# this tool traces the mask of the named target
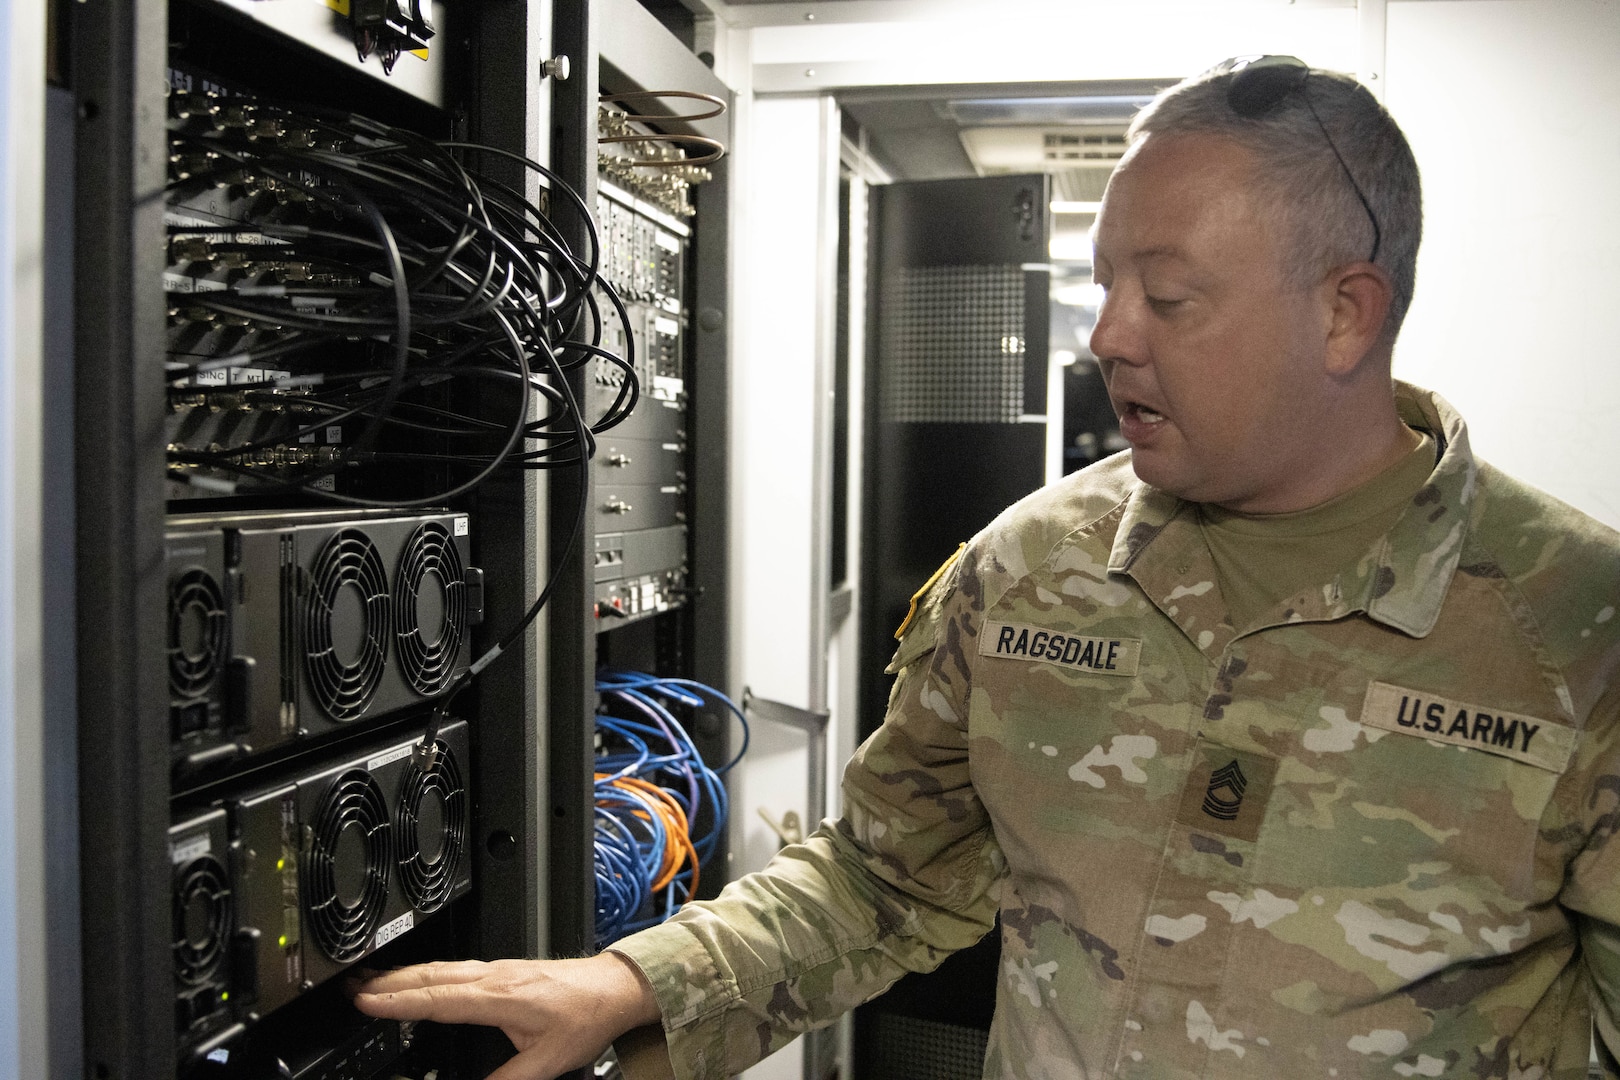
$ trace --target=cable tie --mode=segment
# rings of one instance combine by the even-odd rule
[[[282,297],[286,295],[286,285],[252,285],[238,284],[233,290],[240,295],[251,297]]]
[[[384,288],[391,288],[394,284],[393,279],[389,277],[376,272],[371,272],[367,277],[372,283]]]

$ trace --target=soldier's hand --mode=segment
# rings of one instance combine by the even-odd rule
[[[489,1080],[549,1080],[565,1072],[590,1065],[619,1036],[631,1029],[659,1022],[660,1013],[651,989],[631,962],[612,952],[584,959],[536,961],[522,960],[436,962],[404,968],[373,977],[358,986],[353,1002],[365,1014],[392,1019],[481,1024],[499,1027],[517,1048],[517,1056],[490,1075]]]

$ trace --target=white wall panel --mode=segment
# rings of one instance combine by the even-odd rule
[[[1388,4],[1386,104],[1408,133],[1424,176],[1426,220],[1415,302],[1397,351],[1396,375],[1430,386],[1464,411],[1476,450],[1499,467],[1620,528],[1620,297],[1620,4],[1609,0],[1393,0]]]
[[[29,1080],[46,1076],[45,947],[46,942],[43,761],[41,562],[41,421],[43,270],[44,5],[28,0],[0,0],[0,178],[0,1076]]]
[[[761,696],[804,707],[809,699],[811,519],[812,404],[815,382],[817,294],[816,263],[820,157],[821,103],[813,98],[756,100],[750,124],[750,154],[746,162],[747,214],[743,226],[739,338],[734,375],[734,412],[739,452],[734,459],[737,491],[739,615],[739,681]],[[751,797],[757,790],[781,796],[804,787],[802,753],[789,776],[764,780],[774,743],[786,741],[802,748],[799,736],[779,740],[769,728],[756,731],[743,786]],[[756,846],[745,843],[751,865]]]
[[[819,97],[755,98],[747,119],[740,238],[733,365],[735,584],[737,681],[760,696],[804,708],[811,700],[811,627],[816,366],[820,287],[818,261],[825,108]],[[805,736],[756,722],[749,757],[732,784],[733,877],[762,867],[778,847],[777,837],[758,816],[761,809],[778,820],[791,809],[803,820],[807,807]],[[794,1044],[746,1073],[748,1080],[797,1080],[803,1056]]]

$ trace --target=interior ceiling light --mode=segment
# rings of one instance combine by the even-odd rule
[[[1061,262],[1091,265],[1093,251],[1091,238],[1088,233],[1060,234],[1051,237],[1049,244],[1049,257],[1055,262]]]
[[[948,100],[941,109],[947,116],[965,125],[1086,125],[1092,124],[1121,125],[1127,123],[1136,112],[1152,100],[1150,95],[1099,95],[1095,96],[1038,97]]]

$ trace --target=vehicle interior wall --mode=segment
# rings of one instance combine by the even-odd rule
[[[7,0],[0,2],[0,31],[7,46],[0,53],[0,1075],[22,1076],[47,1057],[52,1033],[48,999],[40,986],[47,985],[48,885],[44,871],[46,852],[44,662],[45,629],[40,565],[44,556],[43,423],[44,216],[45,20],[43,5]]]
[[[1612,465],[1620,456],[1620,372],[1615,363],[1620,311],[1610,299],[1620,288],[1620,207],[1612,197],[1620,178],[1620,72],[1612,61],[1620,52],[1620,6],[1587,0],[1403,2],[1389,4],[1386,102],[1413,144],[1425,185],[1425,228],[1414,304],[1396,352],[1396,374],[1436,389],[1468,418],[1473,446],[1487,461],[1620,528],[1620,486]]]

